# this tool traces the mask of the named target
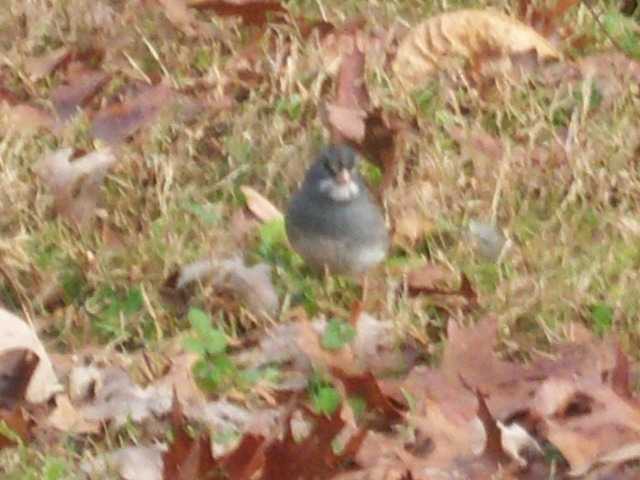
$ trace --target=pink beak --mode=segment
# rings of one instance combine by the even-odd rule
[[[336,175],[335,179],[338,184],[343,185],[348,184],[351,180],[351,174],[348,169],[343,169]]]

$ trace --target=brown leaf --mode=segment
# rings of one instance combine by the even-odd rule
[[[468,59],[486,54],[508,55],[514,53],[535,50],[541,59],[556,59],[560,57],[560,53],[552,44],[530,27],[500,12],[487,10],[468,10],[447,12],[434,16],[415,26],[402,40],[392,67],[399,84],[406,90],[413,90],[420,87],[439,70],[447,57],[463,57]]]
[[[486,440],[486,435],[482,423],[473,411],[459,410],[444,402],[437,402],[429,398],[424,398],[420,411],[421,415],[416,420],[417,427],[419,434],[431,439],[434,448],[427,459],[429,465],[438,468],[452,468],[456,461],[474,459],[483,451]]]
[[[203,26],[193,15],[188,9],[183,0],[157,0],[163,9],[164,13],[172,24],[184,32],[187,36],[196,36],[203,33]]]
[[[214,474],[217,470],[216,463],[211,452],[211,441],[208,432],[201,432],[194,438],[188,432],[186,419],[182,412],[182,407],[176,395],[174,397],[170,418],[173,434],[173,439],[168,449],[163,455],[163,480],[187,480],[211,478],[220,478]]]
[[[392,405],[388,398],[383,394],[375,378],[372,373],[368,372],[361,374],[351,374],[344,372],[340,369],[334,367],[331,371],[333,375],[342,382],[349,397],[358,397],[365,400],[367,404],[367,411],[371,413],[380,412],[383,414],[382,422],[372,421],[381,428],[387,428],[391,425],[399,422],[404,419],[404,415]]]
[[[109,472],[118,472],[118,478],[125,480],[145,479],[146,480],[162,480],[162,447],[156,444],[151,446],[137,445],[126,446],[109,452],[105,455],[105,462]],[[105,472],[96,467],[95,473],[89,469],[88,473],[90,478],[103,478]]]
[[[30,78],[34,81],[49,75],[69,61],[73,56],[76,50],[72,47],[64,46],[37,57],[29,57],[25,59],[25,69]]]
[[[172,89],[163,85],[157,85],[152,87],[145,88],[135,96],[122,102],[112,104],[97,112],[92,119],[92,134],[97,138],[111,144],[121,143],[142,128],[155,122],[163,111],[172,106],[177,96]]]
[[[254,189],[245,185],[240,187],[240,188],[246,199],[249,210],[262,222],[268,222],[283,218],[282,213],[268,200]]]
[[[370,111],[365,120],[365,137],[360,149],[363,154],[382,169],[383,176],[377,191],[382,192],[392,183],[396,173],[397,163],[397,153],[396,149],[402,134],[408,125],[398,116],[386,116],[381,109],[377,108]]]
[[[502,444],[502,433],[495,420],[488,409],[485,399],[481,392],[476,390],[475,393],[479,405],[478,412],[478,416],[484,427],[486,434],[486,441],[484,450],[484,454],[497,463],[506,463],[506,457],[504,454]]]
[[[21,408],[13,410],[7,410],[0,407],[0,423],[3,423],[25,443],[28,443],[32,437],[32,422],[26,411]],[[13,439],[6,437],[2,434],[0,434],[0,450],[9,447],[15,446]]]
[[[412,270],[408,273],[407,284],[409,291],[412,295],[448,292],[452,292],[451,286],[455,279],[454,273],[448,268],[442,265],[429,263]]]
[[[338,456],[333,452],[332,442],[346,423],[342,420],[339,409],[331,417],[310,414],[314,423],[312,431],[301,441],[296,441],[292,431],[290,417],[286,423],[284,439],[273,441],[265,450],[265,462],[262,480],[298,480],[304,471],[305,478],[329,478],[338,471],[340,463],[343,459],[342,455]]]
[[[33,129],[35,130],[43,128],[53,132],[58,131],[59,124],[56,118],[48,111],[40,107],[27,104],[7,105],[6,103],[2,105],[7,119],[7,124],[13,128],[19,130],[26,129],[30,130]]]
[[[630,385],[630,367],[629,360],[625,353],[622,350],[618,344],[616,347],[616,360],[614,368],[611,375],[611,384],[613,391],[623,398],[631,399],[632,395]]]
[[[47,423],[54,428],[65,433],[82,434],[97,434],[102,431],[102,426],[101,422],[84,418],[76,408],[71,403],[69,399],[66,395],[58,395],[55,400],[56,406],[47,418]]]
[[[67,84],[58,86],[50,91],[50,95],[55,110],[59,118],[64,121],[68,120],[76,114],[78,110],[93,98],[104,87],[111,77],[110,73],[94,70],[85,70],[73,76]]]
[[[559,0],[552,8],[538,9],[534,9],[531,2],[520,0],[520,14],[526,19],[529,24],[545,37],[550,37],[557,34],[557,23],[566,12],[574,6],[580,4],[580,0]]]
[[[219,459],[218,460],[221,466],[221,470],[226,474],[226,478],[233,479],[250,479],[256,471],[263,466],[265,460],[264,455],[265,438],[259,435],[245,434],[236,448]]]
[[[13,351],[8,358],[14,361],[7,363],[8,368],[12,365],[20,369],[24,368],[22,375],[28,376],[31,366],[31,362],[35,362],[35,370],[31,376],[26,393],[26,400],[31,403],[44,403],[53,395],[59,392],[62,388],[58,381],[50,359],[43,345],[30,325],[12,313],[0,308],[0,323],[4,335],[0,335],[0,352]],[[27,351],[35,353],[35,360],[29,356],[24,357],[25,364],[21,363],[19,351]],[[7,385],[12,386],[9,376]],[[16,387],[21,383],[15,383],[12,387]],[[25,380],[19,379],[18,382]]]
[[[364,140],[365,136],[365,120],[368,114],[360,108],[344,107],[337,105],[327,105],[326,109],[327,113],[327,121],[331,129],[331,137],[334,143],[339,143],[348,141],[357,145],[361,144]]]
[[[362,108],[366,108],[370,105],[370,100],[368,92],[366,88],[364,77],[365,67],[365,56],[362,50],[359,49],[357,45],[354,45],[351,52],[343,52],[342,59],[338,75],[336,95],[336,103],[342,107]]]
[[[81,228],[85,227],[93,217],[107,171],[116,160],[113,154],[109,151],[93,151],[78,159],[71,162],[72,149],[62,149],[51,154],[38,162],[34,169],[41,179],[53,194],[57,213],[69,222]]]
[[[360,108],[346,107],[331,104],[326,107],[328,124],[331,128],[333,142],[338,143],[348,141],[359,145],[364,141],[365,135],[365,120],[368,114]]]
[[[25,400],[26,392],[33,374],[39,362],[38,356],[31,350],[23,348],[15,348],[0,352],[0,408],[13,410]]]
[[[308,357],[314,363],[319,363],[328,367],[338,368],[344,372],[358,373],[360,370],[357,365],[353,352],[349,344],[337,350],[326,351],[321,345],[321,337],[313,327],[306,317],[307,316],[301,316],[298,326],[296,342],[300,348]]]
[[[567,379],[552,378],[543,384],[537,393],[534,411],[544,418],[544,434],[558,448],[569,463],[574,475],[581,475],[604,456],[626,445],[640,442],[640,409],[637,405],[619,397],[610,387],[605,385],[597,378],[577,378]],[[564,401],[556,403],[557,409],[548,409],[553,402],[553,396],[560,394]]]
[[[201,10],[205,10],[209,9],[213,10],[216,14],[224,17],[229,16],[239,16],[246,25],[262,26],[270,19],[276,20],[288,17],[288,11],[281,3],[277,2],[254,0],[187,0],[187,6]]]

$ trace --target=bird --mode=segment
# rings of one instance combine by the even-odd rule
[[[290,197],[285,216],[285,229],[291,246],[314,272],[355,277],[366,273],[386,259],[390,244],[383,211],[359,173],[356,152],[345,144],[336,144],[323,148],[307,172],[301,187]]]

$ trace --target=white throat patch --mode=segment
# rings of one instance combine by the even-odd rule
[[[338,184],[334,179],[324,179],[320,181],[319,186],[320,191],[327,194],[333,201],[342,202],[348,201],[358,196],[360,192],[360,188],[356,182],[350,181],[344,184]]]

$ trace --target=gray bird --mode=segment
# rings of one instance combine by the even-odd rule
[[[302,186],[290,199],[285,219],[288,238],[293,248],[315,272],[323,272],[326,267],[331,274],[355,276],[371,269],[384,260],[389,248],[389,238],[382,211],[358,171],[355,151],[344,145],[325,147],[319,154],[313,166],[308,170]]]

